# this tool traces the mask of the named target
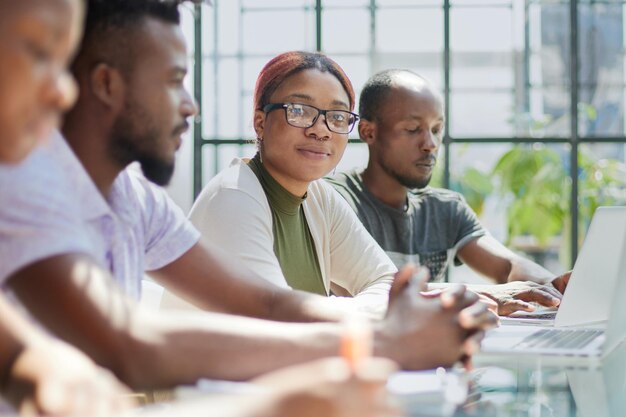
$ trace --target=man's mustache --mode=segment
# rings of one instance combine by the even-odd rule
[[[188,130],[190,126],[188,122],[183,122],[185,123],[182,123],[174,129],[174,135],[179,135],[184,133]]]
[[[437,160],[437,157],[433,155],[429,155],[427,156],[419,159],[414,163],[417,164],[424,164],[435,165]]]

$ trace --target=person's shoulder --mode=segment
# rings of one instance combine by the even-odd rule
[[[462,203],[465,201],[462,194],[452,190],[441,188],[431,187],[429,186],[422,189],[409,191],[408,195],[411,200],[422,202],[429,202],[445,204],[455,204]]]
[[[237,158],[233,159],[228,167],[222,170],[210,179],[206,184],[205,189],[214,190],[216,191],[220,189],[245,190],[259,186],[260,184],[256,176],[252,170],[248,165],[248,159]]]
[[[248,159],[235,158],[228,167],[224,169],[209,180],[194,203],[193,211],[213,200],[217,198],[228,196],[228,198],[245,199],[258,201],[269,208],[266,199],[264,191],[259,181],[254,173],[247,163]]]
[[[339,190],[362,190],[362,185],[361,174],[360,170],[356,169],[351,170],[342,172],[336,174],[331,177],[325,177],[324,179],[336,189]]]
[[[139,202],[143,202],[147,199],[152,198],[158,198],[167,194],[166,190],[162,187],[152,182],[146,178],[141,170],[137,165],[133,164],[122,171],[115,180],[112,190],[112,198],[117,199],[122,199],[126,201],[138,200]]]
[[[310,185],[307,192],[308,196],[305,204],[308,205],[314,204],[320,206],[325,212],[334,212],[337,210],[342,210],[346,209],[352,211],[352,209],[348,200],[341,191],[336,188],[324,179],[314,180]]]
[[[78,161],[68,161],[73,155],[64,140],[59,134],[55,133],[49,140],[38,147],[23,161],[14,165],[0,164],[0,199],[4,205],[16,204],[23,199],[34,205],[40,200],[51,209],[74,205],[74,200],[78,197],[77,192],[81,188],[76,186],[77,177],[68,168],[75,168],[75,165],[81,166]]]
[[[316,199],[321,199],[319,198],[327,199],[331,199],[337,197],[337,193],[333,186],[325,179],[318,179],[310,183],[307,193],[308,199],[312,197]]]

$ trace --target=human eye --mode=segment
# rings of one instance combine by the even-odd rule
[[[422,133],[423,129],[422,129],[421,125],[418,125],[414,127],[410,127],[406,129],[407,131],[408,132],[412,134],[417,134]]]
[[[330,117],[333,122],[343,124],[347,122],[348,120],[348,116],[346,113],[337,111],[331,113]]]
[[[52,52],[47,48],[44,47],[38,43],[34,41],[26,40],[25,45],[26,49],[33,59],[38,62],[48,62],[52,60],[53,56]]]
[[[290,110],[293,115],[301,116],[305,114],[305,110],[304,106],[297,104],[293,104],[290,106]]]

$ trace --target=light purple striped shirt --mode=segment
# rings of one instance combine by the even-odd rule
[[[130,297],[139,298],[144,271],[157,270],[176,260],[198,242],[200,235],[162,188],[151,183],[139,173],[127,168],[116,178],[107,202],[102,196],[80,162],[60,134],[55,133],[49,141],[38,149],[22,163],[16,166],[0,165],[0,285],[13,274],[29,264],[58,255],[72,253],[88,254],[112,272],[117,282]]]

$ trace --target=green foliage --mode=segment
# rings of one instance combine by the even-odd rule
[[[506,208],[507,230],[507,240],[505,244],[510,245],[513,239],[523,236],[532,236],[535,245],[543,250],[547,250],[553,243],[554,238],[560,238],[561,242],[569,242],[571,234],[571,219],[570,200],[572,184],[569,172],[569,158],[542,144],[521,144],[515,146],[500,157],[490,172],[484,173],[472,167],[465,170],[459,175],[455,175],[450,187],[464,195],[472,209],[480,215],[483,211],[485,199],[494,191],[500,195]],[[579,229],[583,235],[596,208],[602,205],[626,205],[626,165],[618,160],[597,158],[592,152],[590,146],[581,145],[579,149],[578,203],[579,211]],[[569,246],[562,243],[560,254],[561,262],[565,265],[570,264]],[[432,186],[441,186],[443,182],[443,169],[437,169],[433,176]]]
[[[508,197],[511,202],[507,209],[508,237],[508,244],[514,236],[530,235],[535,237],[539,246],[545,247],[550,238],[561,233],[564,224],[569,216],[569,201],[567,197],[571,188],[571,182],[562,164],[558,153],[544,146],[536,145],[531,147],[525,146],[517,146],[504,154],[496,164],[492,172],[493,177],[497,184],[496,189],[503,197]]]
[[[493,168],[493,179],[496,183],[496,190],[510,202],[507,208],[508,243],[517,236],[529,235],[535,238],[538,246],[545,248],[551,238],[560,236],[563,240],[568,241],[571,233],[570,207],[571,181],[569,174],[558,153],[542,145],[525,146],[519,145],[503,155]],[[602,205],[617,205],[626,203],[626,165],[618,160],[598,159],[594,157],[588,146],[581,146],[579,152],[579,196],[578,200],[579,214],[579,229],[584,233],[596,208]],[[569,255],[564,250],[560,256],[564,262]]]
[[[483,213],[485,197],[492,193],[493,187],[490,176],[483,173],[475,168],[471,167],[464,171],[462,176],[451,184],[451,188],[459,192],[463,195],[470,206],[479,216]]]
[[[581,147],[582,152],[579,155],[579,164],[580,168],[579,183],[579,205],[581,221],[581,227],[585,227],[588,223],[597,207],[604,205],[623,205],[626,201],[626,165],[620,161],[607,159],[595,159],[587,147]]]

